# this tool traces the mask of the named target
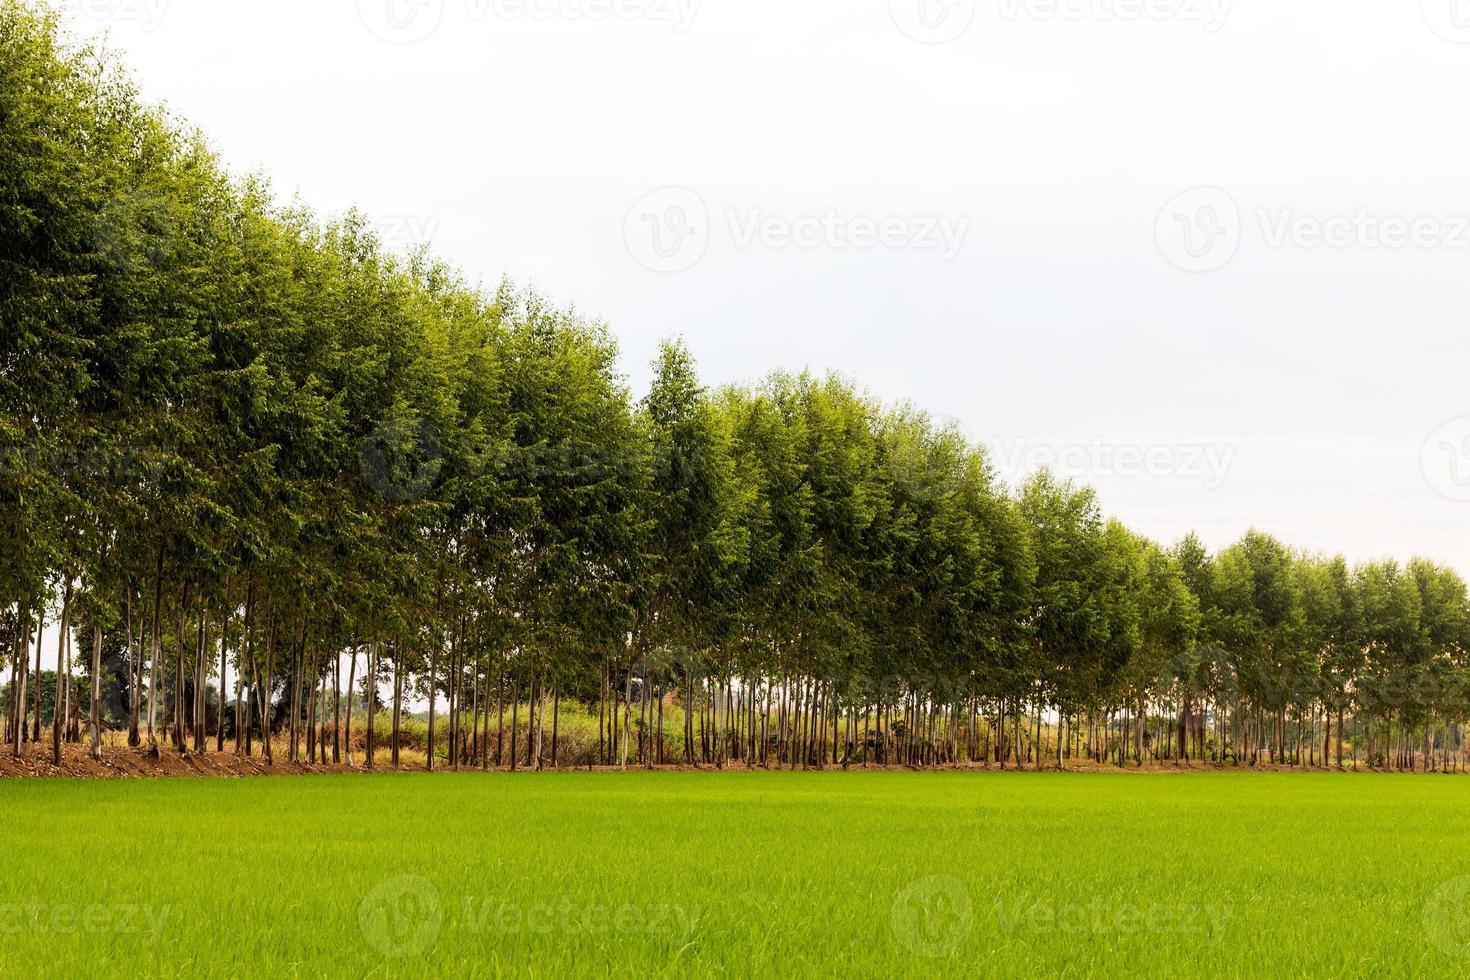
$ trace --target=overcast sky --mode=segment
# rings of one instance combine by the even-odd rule
[[[886,400],[910,399],[989,445],[1008,478],[1045,461],[1098,487],[1108,513],[1165,542],[1193,528],[1218,548],[1254,524],[1301,546],[1359,557],[1429,555],[1470,571],[1470,124],[1470,2],[1459,0],[515,0],[70,0],[67,18],[81,32],[108,31],[146,93],[206,130],[232,169],[261,171],[328,217],[358,204],[398,248],[421,240],[489,286],[505,274],[612,326],[631,386],[640,391],[658,339],[682,333],[711,383],[753,380],[774,368],[842,371]]]

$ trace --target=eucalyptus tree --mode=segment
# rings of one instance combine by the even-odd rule
[[[1418,590],[1421,601],[1420,627],[1423,656],[1412,686],[1414,708],[1424,731],[1423,752],[1426,768],[1448,767],[1450,746],[1460,746],[1466,713],[1466,696],[1470,691],[1470,604],[1465,583],[1459,574],[1424,558],[1415,558],[1409,562],[1406,571]],[[1436,744],[1442,752],[1441,762],[1436,762]]]
[[[706,390],[682,343],[661,347],[647,397],[633,403],[608,329],[505,282],[487,292],[423,250],[395,254],[356,211],[326,223],[300,205],[281,206],[262,179],[233,177],[199,134],[142,100],[111,54],[66,40],[47,11],[0,0],[0,651],[11,752],[40,740],[48,711],[56,761],[88,710],[91,749],[124,717],[130,741],[157,752],[162,725],[179,751],[222,750],[231,718],[238,750],[319,762],[356,757],[350,729],[365,720],[370,767],[384,731],[398,763],[404,712],[429,699],[429,764],[560,764],[563,703],[596,704],[599,761],[665,762],[671,734],[687,762],[766,764],[1020,762],[1026,737],[1038,767],[1049,716],[1059,765],[1087,739],[1095,757],[1142,763],[1150,724],[1158,758],[1310,763],[1366,741],[1371,764],[1456,766],[1470,700],[1470,606],[1459,574],[1425,559],[1364,564],[1300,553],[1256,530],[1214,555],[1192,536],[1168,551],[1104,517],[1092,492],[1042,474],[1009,493],[978,446],[909,405],[883,406],[845,378],[776,373],[755,385]],[[665,709],[683,707],[683,733],[666,731]]]
[[[732,452],[733,435],[728,416],[719,410],[699,381],[691,354],[682,342],[664,342],[655,361],[652,386],[639,407],[646,448],[647,481],[641,489],[645,521],[639,543],[634,594],[638,615],[634,636],[644,661],[654,663],[654,691],[667,679],[681,673],[681,701],[687,706],[696,704],[695,681],[710,649],[721,646],[731,635],[738,584],[747,554],[750,530],[741,520],[747,498],[741,493]],[[684,738],[687,762],[693,764],[693,713],[686,711]],[[664,731],[659,710],[657,744],[662,746]]]
[[[1020,487],[1020,509],[1030,529],[1037,570],[1030,621],[1034,646],[1031,659],[1032,695],[1036,729],[1036,765],[1041,766],[1040,733],[1043,706],[1056,708],[1059,737],[1069,711],[1082,706],[1096,691],[1108,689],[1117,679],[1137,641],[1137,611],[1127,593],[1130,561],[1133,544],[1122,529],[1111,525],[1102,517],[1093,491],[1056,478],[1044,469]],[[1061,741],[1058,737],[1057,762],[1062,765]]]
[[[1199,725],[1204,721],[1201,709],[1213,693],[1207,664],[1197,645],[1201,616],[1199,599],[1190,587],[1181,551],[1192,553],[1198,542],[1188,540],[1169,550],[1147,540],[1128,541],[1115,533],[1115,545],[1124,561],[1132,561],[1132,607],[1138,622],[1134,648],[1123,671],[1121,689],[1132,717],[1131,743],[1134,765],[1145,764],[1145,732],[1151,707],[1177,702],[1179,707],[1177,735],[1180,758],[1189,760],[1188,738],[1193,734],[1200,743]],[[1126,753],[1119,752],[1119,763]]]

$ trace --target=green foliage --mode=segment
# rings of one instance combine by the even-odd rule
[[[548,688],[588,701],[631,686],[632,675],[693,700],[695,683],[815,689],[823,711],[921,704],[930,709],[1059,710],[1067,715],[1210,704],[1237,720],[1351,711],[1376,724],[1459,724],[1470,712],[1470,601],[1458,574],[1423,560],[1349,568],[1342,559],[1302,555],[1257,530],[1214,557],[1193,537],[1168,550],[1105,518],[1092,491],[1041,473],[1010,494],[977,446],[908,405],[882,406],[845,378],[776,373],[754,386],[706,391],[688,349],[674,340],[659,350],[651,390],[636,404],[618,373],[609,330],[511,284],[484,291],[425,253],[393,254],[356,212],[325,224],[303,208],[278,204],[262,180],[229,175],[200,136],[143,102],[108,53],[70,44],[46,11],[0,2],[0,604],[9,651],[67,606],[71,626],[105,633],[109,704],[162,701],[178,723],[184,694],[221,682],[218,651],[277,710],[302,717],[304,693],[344,656],[379,651],[368,685],[401,682],[403,694],[455,699]]]

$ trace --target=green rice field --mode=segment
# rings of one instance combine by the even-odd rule
[[[0,976],[820,976],[1463,976],[1470,972],[1470,780],[1450,777],[1318,774],[640,773],[601,772],[95,781],[0,781],[5,867],[0,905]]]

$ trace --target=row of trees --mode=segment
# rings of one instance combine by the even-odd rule
[[[1375,765],[1457,767],[1470,694],[1470,603],[1459,575],[1427,561],[1362,565],[1295,552],[1260,532],[1213,556],[1194,537],[1165,548],[1102,516],[1092,491],[1041,473],[1015,489],[1001,485],[982,450],[910,406],[882,406],[843,379],[777,374],[754,386],[707,391],[682,344],[663,346],[649,393],[635,403],[621,380],[607,329],[506,284],[487,294],[426,254],[389,253],[358,214],[323,224],[301,207],[277,205],[263,180],[232,178],[198,135],[143,102],[109,54],[65,41],[48,12],[0,0],[0,659],[9,750],[85,739],[100,757],[106,727],[125,727],[131,744],[189,750],[272,751],[283,733],[290,757],[352,759],[354,714],[366,725],[366,765],[382,743],[395,763],[406,706],[429,699],[429,764],[557,764],[564,701],[598,716],[598,745],[575,762],[1022,764],[1086,757],[1123,764],[1155,759],[1342,764],[1344,747]]]

